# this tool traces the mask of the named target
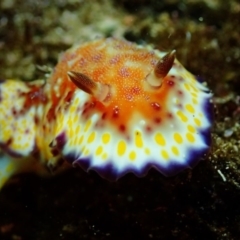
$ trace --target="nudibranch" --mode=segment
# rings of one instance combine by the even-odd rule
[[[186,168],[193,167],[208,149],[210,142],[211,112],[211,94],[206,86],[184,68],[176,58],[175,50],[168,53],[163,53],[149,46],[142,46],[123,40],[111,38],[92,41],[72,48],[64,53],[48,79],[44,81],[27,82],[11,80],[0,80],[0,188],[14,174],[25,171],[33,171],[42,174],[48,171],[53,172],[71,165],[81,167],[86,170],[96,170],[103,178],[116,179],[131,171],[138,176],[144,176],[151,166],[166,176],[171,176]]]

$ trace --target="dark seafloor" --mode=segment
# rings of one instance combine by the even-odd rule
[[[59,53],[65,50],[76,42],[84,42],[99,36],[116,36],[140,43],[148,42],[161,50],[177,49],[177,57],[186,68],[206,81],[214,94],[215,118],[212,130],[212,146],[207,156],[192,170],[187,170],[171,178],[167,178],[152,169],[145,178],[138,178],[130,173],[116,182],[109,182],[101,178],[94,172],[86,173],[80,169],[72,169],[60,175],[50,178],[43,178],[30,174],[23,174],[12,179],[0,192],[0,239],[22,240],[91,239],[240,239],[240,63],[240,0],[187,0],[183,1],[171,0],[156,1],[152,0],[124,0],[120,1],[102,0],[85,1],[81,0],[39,1],[1,0],[0,5],[0,78],[19,78],[25,80],[31,80],[44,77],[43,73],[37,70],[36,65],[52,67],[56,64]]]

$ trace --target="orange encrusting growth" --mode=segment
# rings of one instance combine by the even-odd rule
[[[146,52],[146,50],[140,48],[136,49],[136,46],[123,41],[115,41],[111,42],[106,51],[106,41],[97,41],[90,44],[83,45],[76,49],[71,50],[65,53],[56,67],[52,78],[53,84],[59,85],[59,93],[64,92],[68,89],[73,92],[77,87],[68,79],[67,72],[70,71],[79,72],[86,75],[94,81],[109,85],[111,92],[109,100],[104,107],[99,101],[94,101],[94,96],[89,102],[95,102],[95,110],[104,113],[104,118],[114,122],[117,126],[128,123],[131,118],[133,113],[137,112],[141,112],[145,119],[152,120],[157,119],[161,121],[165,118],[167,113],[160,107],[165,105],[166,98],[170,87],[167,83],[168,77],[165,78],[161,88],[157,91],[150,89],[146,89],[144,81],[146,77],[154,68],[159,58],[153,51]],[[58,104],[58,98],[53,89],[51,94],[53,106]]]

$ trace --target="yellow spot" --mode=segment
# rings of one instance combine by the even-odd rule
[[[187,128],[189,132],[195,133],[196,131],[196,130],[192,125],[188,125]]]
[[[21,145],[15,142],[14,141],[11,145],[12,148],[16,150],[21,150],[22,149]]]
[[[75,111],[76,113],[76,106],[72,105],[69,110],[69,111],[72,115]]]
[[[105,160],[106,160],[108,156],[107,153],[105,153],[102,155],[102,159]]]
[[[121,156],[125,153],[126,149],[126,144],[122,139],[118,144],[117,148],[117,152],[119,156]]]
[[[84,131],[85,132],[87,132],[89,128],[91,125],[91,120],[88,120],[85,126]]]
[[[195,111],[192,105],[190,104],[188,104],[185,106],[187,110],[191,113],[194,113]]]
[[[97,156],[101,154],[103,150],[103,148],[104,147],[100,146],[96,149],[96,154]]]
[[[83,155],[85,155],[85,156],[89,154],[89,149],[85,148],[84,152],[83,150]]]
[[[179,144],[180,144],[184,141],[183,140],[180,134],[179,133],[175,133],[174,136],[174,140]]]
[[[78,144],[81,144],[83,142],[84,136],[82,135],[79,140]]]
[[[179,154],[179,152],[177,147],[173,146],[172,147],[171,149],[174,155],[175,154],[177,157]]]
[[[30,145],[29,142],[26,142],[23,146],[22,145],[23,149],[27,149]]]
[[[102,136],[102,141],[105,145],[106,144],[110,141],[110,134],[108,133],[104,133]]]
[[[26,119],[25,119],[21,121],[21,125],[24,127],[25,127],[27,123]]]
[[[186,136],[187,140],[192,143],[196,142],[195,141],[195,138],[194,137],[191,133],[187,133]]]
[[[192,98],[193,105],[194,104],[198,104],[198,101],[194,98]]]
[[[143,142],[141,132],[137,131],[135,133],[135,143],[138,148],[144,147],[143,146]]]
[[[198,95],[197,94],[192,92],[191,95],[196,98],[197,98]]]
[[[72,128],[73,127],[70,127],[69,132],[69,137],[70,139],[73,138],[74,134],[75,134]]]
[[[194,121],[197,126],[201,126],[201,122],[198,118],[194,118]]]
[[[150,154],[150,150],[147,148],[145,148],[145,152],[148,156]]]
[[[58,119],[59,117],[59,121],[57,122],[61,122],[61,125],[64,119],[64,115],[61,113],[60,112]]]
[[[169,156],[166,150],[162,150],[161,153],[162,157],[166,160],[170,159],[169,158]]]
[[[164,137],[163,138],[162,134],[158,133],[155,135],[155,140],[157,143],[158,144],[161,146],[165,146],[166,143]]]
[[[67,122],[67,125],[71,127],[73,124],[72,119],[70,117]]]
[[[80,116],[76,115],[75,115],[73,119],[74,124],[77,124],[78,120],[78,117]]]
[[[79,104],[79,98],[77,98],[74,100],[74,104],[77,105]]]
[[[75,134],[78,134],[80,130],[80,125],[78,125],[75,132],[77,133]]]
[[[11,138],[11,132],[8,128],[8,130],[3,130],[3,140],[2,138],[3,142],[6,141]]]
[[[136,159],[136,153],[133,151],[131,151],[129,155],[130,160],[133,161]]]
[[[178,111],[177,114],[179,117],[183,122],[187,122],[188,120],[188,118],[184,115],[182,111]]]
[[[188,84],[186,82],[184,85],[187,91],[190,91],[190,88]]]
[[[92,143],[94,141],[95,137],[95,132],[92,132],[89,136],[87,141],[88,143]]]

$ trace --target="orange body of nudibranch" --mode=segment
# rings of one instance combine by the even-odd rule
[[[144,118],[149,119],[155,118],[156,121],[160,120],[161,115],[163,119],[168,113],[164,108],[159,112],[160,105],[165,105],[166,97],[168,92],[168,88],[172,86],[171,76],[167,76],[165,80],[167,84],[163,84],[161,91],[145,91],[149,88],[145,82],[147,76],[152,70],[160,58],[152,51],[147,51],[141,48],[136,48],[132,43],[112,39],[108,39],[104,41],[96,41],[90,44],[84,45],[76,49],[72,49],[63,55],[61,60],[57,66],[51,80],[60,87],[57,94],[52,88],[52,101],[58,103],[57,95],[64,92],[68,89],[74,93],[76,86],[69,81],[66,72],[71,71],[80,72],[93,80],[110,86],[111,92],[109,98],[104,107],[102,103],[94,100],[94,95],[91,101],[97,105],[94,107],[104,114],[104,119],[110,119],[114,116],[113,124],[117,125],[121,128],[125,128],[134,113],[139,112],[144,115]],[[59,79],[61,79],[59,84]]]
[[[3,106],[11,105],[5,90],[14,87],[10,80],[0,83],[0,112],[8,119],[8,123],[0,117],[0,124],[9,130],[0,130],[0,145],[3,156],[2,165],[7,167],[8,163],[12,164],[12,170],[7,174],[2,174],[5,178],[16,172],[27,168],[37,162],[41,165],[46,165],[53,170],[63,162],[81,166],[86,170],[91,169],[95,170],[104,177],[116,179],[128,172],[132,172],[140,176],[145,174],[150,167],[154,167],[165,175],[172,175],[185,168],[193,166],[199,161],[199,157],[208,149],[209,143],[211,119],[211,106],[210,101],[211,95],[206,87],[197,81],[175,58],[175,51],[165,54],[146,46],[141,46],[122,40],[110,38],[93,41],[72,48],[62,55],[57,65],[46,83],[29,88],[25,83],[18,83],[15,90],[26,93],[24,98],[20,101],[16,109],[25,109],[20,116],[27,122],[32,121],[30,125],[25,124],[25,132],[29,127],[32,133],[27,135],[32,142],[26,149],[13,145],[15,138],[8,142],[7,133],[14,130],[8,125],[18,121]],[[20,158],[23,162],[18,166],[11,163],[14,158]],[[20,131],[20,125],[14,131]],[[35,167],[39,173],[40,167]]]

